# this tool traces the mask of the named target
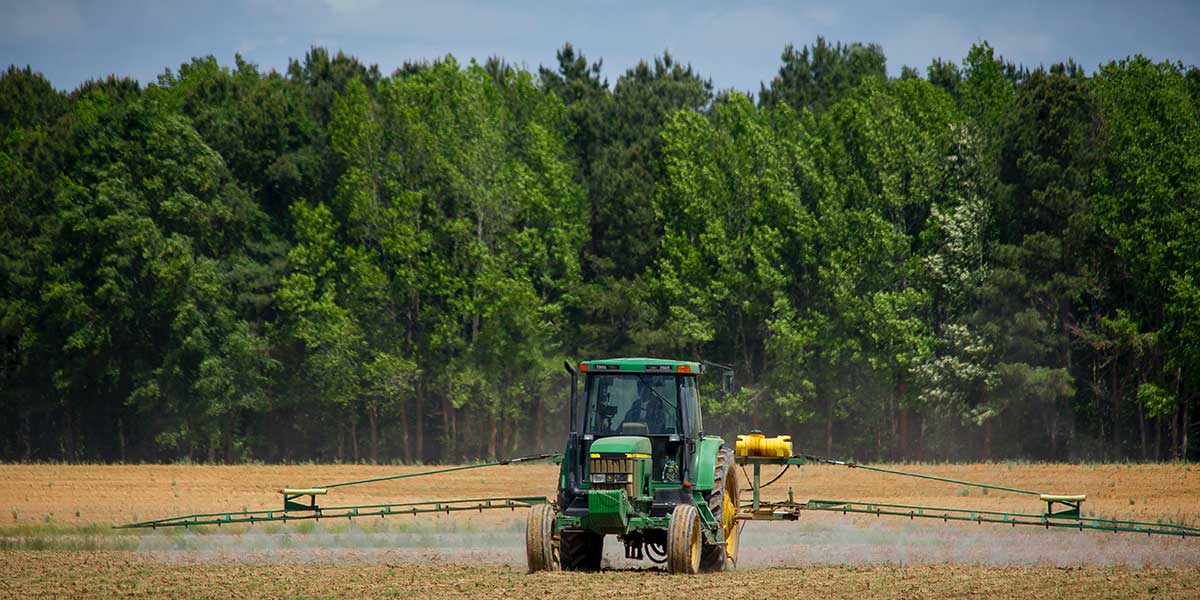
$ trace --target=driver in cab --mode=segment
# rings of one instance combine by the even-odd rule
[[[661,397],[653,391],[648,383],[640,379],[637,382],[637,398],[627,411],[621,421],[620,430],[621,434],[644,435],[651,433],[662,433],[665,425],[664,411]]]

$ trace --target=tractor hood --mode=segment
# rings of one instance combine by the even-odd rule
[[[598,439],[593,442],[590,447],[590,453],[597,454],[640,454],[648,457],[652,452],[650,438],[638,436],[612,436]]]

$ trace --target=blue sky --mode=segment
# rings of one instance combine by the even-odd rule
[[[29,64],[60,88],[71,89],[85,79],[116,73],[148,82],[192,57],[211,54],[230,65],[236,52],[265,69],[286,67],[288,57],[300,57],[314,44],[342,50],[389,73],[406,60],[432,59],[450,53],[462,60],[498,55],[531,68],[555,63],[555,51],[568,40],[592,59],[602,58],[610,83],[627,68],[666,50],[712,79],[716,87],[755,92],[776,73],[785,43],[806,44],[823,34],[828,40],[875,42],[884,48],[892,75],[908,64],[923,69],[936,56],[959,62],[973,43],[987,39],[1005,58],[1031,66],[1074,58],[1090,71],[1099,64],[1135,53],[1200,65],[1200,1],[1084,2],[891,2],[879,0],[811,2],[619,2],[494,2],[447,0],[420,3],[379,0],[236,0],[183,2],[139,0],[0,0],[0,66]]]

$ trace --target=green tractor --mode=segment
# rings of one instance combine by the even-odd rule
[[[733,370],[715,364],[645,358],[623,358],[580,362],[578,371],[567,364],[571,379],[569,434],[561,464],[556,502],[534,506],[528,516],[526,540],[529,571],[552,570],[592,571],[600,569],[604,536],[614,535],[623,543],[626,557],[664,564],[671,573],[709,572],[734,568],[737,562],[739,525],[736,519],[741,488],[733,450],[720,436],[704,434],[698,380],[708,365],[722,369],[722,390],[731,389]],[[578,397],[578,373],[584,373],[582,402]]]

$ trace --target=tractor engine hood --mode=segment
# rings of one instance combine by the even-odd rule
[[[638,436],[612,436],[597,439],[590,445],[590,454],[619,454],[624,455],[635,454],[643,456],[628,456],[628,458],[649,458],[652,451],[650,438]]]

